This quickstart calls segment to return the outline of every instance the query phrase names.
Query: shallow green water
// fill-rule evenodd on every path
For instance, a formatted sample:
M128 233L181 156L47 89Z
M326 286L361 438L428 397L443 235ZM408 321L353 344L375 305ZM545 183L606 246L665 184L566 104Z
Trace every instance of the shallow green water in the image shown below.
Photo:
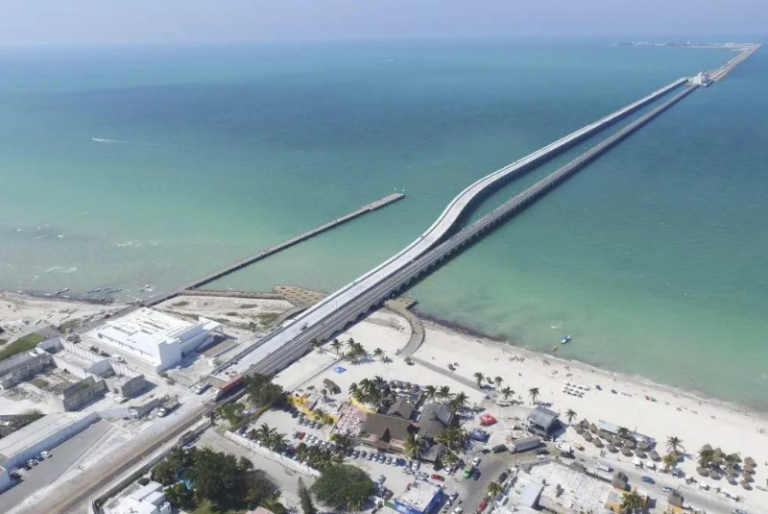
M146 283L163 291L232 260L306 230L397 189L406 191L406 199L213 284L212 288L263 289L285 282L332 291L389 256L422 232L456 193L479 177L683 75L718 66L732 55L726 51L619 47L600 42L553 43L543 42L397 42L227 46L0 51L0 271L0 288L48 291L69 287L74 294L106 285L123 288L127 299ZM768 386L765 344L768 277L764 256L766 251L768 132L766 128L768 57L762 50L723 83L695 93L530 209L430 276L412 291L423 312L458 322L531 348L547 349L566 332L574 337L561 354L762 407ZM553 168L563 157L497 193L476 216Z

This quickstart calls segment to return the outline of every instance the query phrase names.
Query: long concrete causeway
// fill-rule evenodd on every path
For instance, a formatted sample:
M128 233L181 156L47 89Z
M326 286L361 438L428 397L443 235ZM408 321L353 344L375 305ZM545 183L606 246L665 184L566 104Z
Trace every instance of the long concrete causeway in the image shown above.
M690 81L686 78L680 78L644 97L476 181L453 199L435 222L417 239L397 254L372 270L332 294L297 317L289 324L272 332L238 360L232 367L238 374L269 373L284 368L309 349L311 340L323 340L364 316L372 306L376 306L395 290L415 279L423 271L435 265L434 256L423 258L448 237L458 221L472 203L505 181L524 173L573 145L628 116ZM665 103L618 132L621 137L604 146L598 145L599 149L594 153L583 155L584 160L577 168L600 154L695 89L689 86L669 102ZM544 189L548 190L572 172L564 172L556 178L551 178L563 169L544 179L553 181ZM525 202L530 202L543 193L529 190ZM471 226L479 233L493 224Z

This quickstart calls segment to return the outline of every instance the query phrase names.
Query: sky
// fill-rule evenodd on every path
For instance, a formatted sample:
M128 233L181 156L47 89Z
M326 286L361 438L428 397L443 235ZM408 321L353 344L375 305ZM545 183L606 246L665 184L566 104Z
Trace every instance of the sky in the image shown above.
M768 34L768 0L337 0L0 0L0 44L114 44L160 42L202 42L345 39L364 38L464 37L653 36L683 35L687 36Z

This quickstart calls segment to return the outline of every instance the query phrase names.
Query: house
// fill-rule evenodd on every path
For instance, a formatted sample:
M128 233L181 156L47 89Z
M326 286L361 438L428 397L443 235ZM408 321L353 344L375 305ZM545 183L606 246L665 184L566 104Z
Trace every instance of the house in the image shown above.
M403 398L398 398L391 406L387 411L387 415L400 417L406 419L410 419L414 411L414 407L407 399Z
M368 413L362 429L362 435L360 439L362 443L385 451L395 451L399 452L403 451L403 444L407 435L416 431L411 421L398 417L372 413Z
M538 406L528 415L527 422L527 426L529 431L537 435L544 437L550 436L559 425L559 414L543 406Z
M426 481L416 480L411 483L406 491L398 498L393 501L394 510L402 514L428 514L436 510L443 496L443 492L440 486Z
M446 428L450 426L453 419L453 415L450 410L445 404L439 403L431 403L425 405L416 424L420 437L429 439L433 439L442 433Z

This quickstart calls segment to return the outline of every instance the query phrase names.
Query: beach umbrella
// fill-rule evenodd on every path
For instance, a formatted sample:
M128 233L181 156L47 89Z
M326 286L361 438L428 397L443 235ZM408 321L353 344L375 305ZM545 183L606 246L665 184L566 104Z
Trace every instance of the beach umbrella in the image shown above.
M610 443L607 446L608 451L612 453L614 453L618 452L618 450L616 446L614 444Z
M576 431L579 435L583 434L584 430L585 429L581 426L583 425L576 425L575 429Z
M589 442L593 439L591 434L588 432L584 432L583 436L585 440Z
M756 461L751 457L747 457L744 461L745 464L754 467L756 466Z
M622 454L628 457L630 457L632 456L632 452L630 448L624 447L621 451Z
M647 454L641 450L636 450L635 455L639 458L643 459L647 458Z
M702 467L698 467L697 470L697 471L700 475L705 477L709 476L709 470L706 468Z
M629 446L630 448L634 449L637 447L637 443L633 440L630 439L625 442L625 445Z
M742 481L741 483L742 487L746 490L751 490L752 488L752 486L746 481Z
M710 478L714 480L719 480L721 477L721 475L715 471L713 470L711 471L710 472Z
M712 451L713 449L710 444L706 444L700 449L703 451Z
M653 450L650 454L651 459L655 461L660 461L661 459L661 458L657 451Z
M743 467L744 474L745 473L751 474L754 473L754 465L750 464L745 464Z
M589 427L589 423L588 420L584 419L582 419L579 423L580 426L584 428L588 428Z
M650 445L645 441L640 441L638 444L638 448L641 450L647 451L650 447Z
M742 479L745 481L749 482L753 481L753 477L749 474L745 472L745 473L742 474Z
M603 443L600 438L595 438L593 442L593 443L597 448L601 448L604 446Z
M590 424L589 426L589 430L593 433L597 433L598 430L596 425L594 424Z
M727 478L728 482L733 485L737 485L738 483L738 476L730 476L728 477Z

